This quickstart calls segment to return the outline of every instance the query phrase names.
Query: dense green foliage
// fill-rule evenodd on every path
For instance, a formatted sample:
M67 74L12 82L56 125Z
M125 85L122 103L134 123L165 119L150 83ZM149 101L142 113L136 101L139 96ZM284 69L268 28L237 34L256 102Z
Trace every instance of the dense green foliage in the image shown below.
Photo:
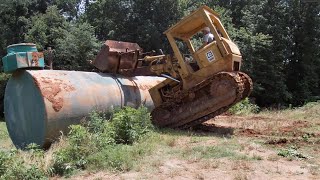
M0 117L4 117L4 97L6 84L11 75L6 74L4 73L0 73Z
M298 0L283 0L279 1L267 0L226 0L222 1L212 0L122 0L59 0L55 1L49 0L1 0L0 5L0 57L4 56L7 45L26 41L37 43L38 48L42 50L49 46L55 47L54 66L57 69L82 70L90 70L94 68L88 63L99 49L99 43L108 39L136 42L146 51L155 50L162 48L166 53L173 53L163 33L171 25L204 3L221 14L222 21L232 38L239 46L244 58L242 70L248 73L254 80L254 91L252 95L255 99L257 104L262 106L294 104L292 105L301 105L309 101L320 99L319 91L320 87L320 3Z
M21 159L21 152L14 150L9 152L0 151L0 179L13 180L19 179L32 180L44 179L48 179L45 172L38 167L37 165L24 161L24 159ZM34 157L35 158L39 158L43 156L43 151L41 150L36 150L30 149L30 155Z
M139 147L142 145L133 145L147 135L153 128L151 121L150 113L148 113L146 108L142 107L135 109L128 107L125 108L114 112L110 120L106 119L106 116L93 112L90 117L90 121L85 126L79 125L74 125L70 126L70 131L68 135L68 145L57 151L54 156L54 160L52 168L53 174L66 175L71 174L74 170L81 169L85 169L89 167L93 167L97 168L102 167L118 170L126 170L134 160L144 154L149 148Z
M259 107L258 106L254 104L249 101L249 98L247 98L242 101L236 104L229 109L228 112L234 115L246 115L254 113L257 113L259 111Z
M154 128L151 123L150 113L148 113L146 108L142 107L135 109L129 107L115 111L109 120L104 114L93 112L88 119L83 125L74 125L70 126L70 131L66 137L62 137L61 140L54 145L52 155L48 159L48 151L46 156L44 151L34 144L30 144L25 151L18 150L6 151L0 150L0 179L24 179L28 180L39 179L48 179L49 176L68 176L78 170L89 169L99 169L103 168L113 170L125 171L130 170L137 161L146 155L151 153L159 142L159 136L153 132Z

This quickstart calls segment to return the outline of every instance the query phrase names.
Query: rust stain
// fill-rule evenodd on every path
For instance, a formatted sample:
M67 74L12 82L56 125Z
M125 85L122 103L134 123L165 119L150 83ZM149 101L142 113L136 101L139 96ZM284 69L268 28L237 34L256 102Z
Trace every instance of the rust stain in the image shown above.
M75 88L72 86L64 86L64 90L67 92L75 91Z
M64 103L64 99L60 96L62 96L64 91L67 92L75 91L75 89L71 84L70 86L70 82L66 83L61 80L57 79L53 79L49 77L39 77L38 79L34 78L36 85L40 90L42 94L42 96L52 103L52 108L53 108L55 112L59 112L62 108Z
M54 81L63 82L63 80L59 79L54 79Z
M45 87L41 89L42 94L46 99L52 103L52 106L55 111L58 112L62 109L63 105L63 99L58 97L56 98L57 94L61 92L61 88L60 88L59 84L53 83L51 83L51 87Z

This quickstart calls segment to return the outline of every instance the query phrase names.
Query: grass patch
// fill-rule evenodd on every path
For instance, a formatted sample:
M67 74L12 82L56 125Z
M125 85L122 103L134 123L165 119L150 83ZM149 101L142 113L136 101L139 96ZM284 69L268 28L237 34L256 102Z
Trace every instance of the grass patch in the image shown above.
M5 122L0 122L0 141L5 140L7 140L9 137Z
M31 180L40 179L47 179L46 170L42 168L43 151L41 150L35 150L29 149L28 154L24 152L17 150L12 150L7 152L3 151L0 151L0 179L12 180L19 179Z
M283 110L271 110L265 109L260 112L259 115L268 117L279 118L284 118L294 120L303 120L311 122L318 122L318 121L320 118L320 101L316 102L312 102L308 103L304 106L291 109L292 108L290 108Z
M293 146L292 146L288 147L289 148L279 150L278 155L284 157L288 158L290 161L292 158L303 159L309 159L310 157L300 152L299 152L297 148Z
M236 156L236 153L228 148L216 146L196 146L198 147L187 148L182 151L182 157L188 157L195 156L201 159L214 159L226 157L232 157Z
M0 122L0 150L12 149L14 147L10 138L9 137L8 130L7 132L6 123L4 122Z
M234 115L244 115L253 114L259 112L260 109L259 106L256 105L250 102L249 98L247 98L245 99L231 107L228 111L229 112Z
M181 157L184 158L193 160L210 159L228 158L234 160L249 160L253 159L248 156L238 153L240 146L232 144L233 143L222 143L217 145L211 146L203 146L187 147L181 150L181 149L176 150L176 153L180 154Z
M140 165L143 158L151 154L158 146L158 141L163 140L159 134L153 133L143 138L138 142L137 142L132 145L120 144L108 147L94 154L88 156L88 169L94 170L101 169L107 169L113 171L128 171L133 169Z

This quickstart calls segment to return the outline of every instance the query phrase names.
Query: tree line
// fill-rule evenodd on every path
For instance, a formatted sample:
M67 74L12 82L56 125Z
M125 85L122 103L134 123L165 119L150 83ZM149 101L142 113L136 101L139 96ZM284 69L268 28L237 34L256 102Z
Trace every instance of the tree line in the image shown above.
M212 8L220 14L223 23L232 39L237 43L243 56L243 65L242 70L250 75L254 82L254 90L252 96L258 105L262 106L287 105L291 104L295 106L301 105L307 102L320 99L320 3L316 1L294 0L157 0L0 0L0 57L6 56L7 45L23 42L32 42L37 44L38 49L42 51L49 47L54 47L54 65L55 69L78 70L88 71L94 69L87 61L93 59L98 50L106 39L134 42L138 43L146 51L162 49L167 53L173 53L163 33L166 29L177 22L183 17L204 4Z

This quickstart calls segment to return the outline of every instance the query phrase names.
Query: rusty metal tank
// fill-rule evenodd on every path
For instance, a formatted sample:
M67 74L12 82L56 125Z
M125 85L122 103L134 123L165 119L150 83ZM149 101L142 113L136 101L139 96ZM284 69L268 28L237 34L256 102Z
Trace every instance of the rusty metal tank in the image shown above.
M119 76L89 72L42 70L22 70L14 73L8 82L5 93L4 105L5 117L9 134L15 146L19 148L23 148L30 143L35 143L43 147L49 146L54 140L60 136L61 132L67 132L69 125L78 123L91 112L95 110L109 112L112 108L126 106L137 107L143 104L151 110L155 107L148 91L153 86L165 79L158 77L137 77L127 78Z

